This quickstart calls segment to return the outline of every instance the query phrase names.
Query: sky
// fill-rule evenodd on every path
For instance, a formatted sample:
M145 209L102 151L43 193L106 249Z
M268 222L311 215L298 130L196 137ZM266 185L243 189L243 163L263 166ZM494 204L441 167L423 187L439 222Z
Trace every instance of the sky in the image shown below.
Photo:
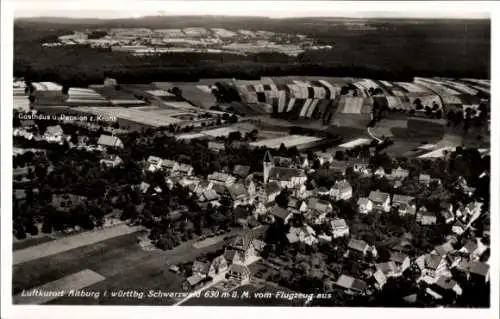
M416 1L401 2L385 1L370 2L342 1L196 1L192 0L178 1L120 0L103 0L99 1L85 0L41 0L37 1L23 0L15 0L15 17L54 17L110 19L159 15L214 15L237 16L262 16L275 18L296 17L337 17L370 18L374 17L387 18L459 18L464 19L489 18L488 2L458 1L459 2L445 1L420 2ZM118 9L125 6L127 9Z

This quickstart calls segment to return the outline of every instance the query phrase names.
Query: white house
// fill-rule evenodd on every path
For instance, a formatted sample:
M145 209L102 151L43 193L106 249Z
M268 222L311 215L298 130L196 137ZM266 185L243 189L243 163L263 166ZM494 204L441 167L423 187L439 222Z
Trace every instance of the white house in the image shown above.
M161 164L162 160L160 157L154 156L149 156L147 160L147 164L148 168L147 169L152 172L156 171L156 170L160 169Z
M116 167L123 163L122 159L118 156L115 155L108 158L101 159L100 162L102 164L109 167Z
M330 196L335 200L349 200L352 196L352 191L353 193L352 186L345 180L341 180L343 181L336 181L334 185L330 190Z
M62 128L59 124L55 126L51 126L47 127L43 137L47 142L52 143L62 143L64 139L64 133Z
M389 212L390 210L390 196L389 194L378 191L371 191L369 195L369 199L373 204L373 209L378 211Z
M233 184L236 180L237 179L233 176L225 173L218 172L214 172L214 173L208 175L207 179L215 184L221 184L219 185L229 186Z
M307 177L304 171L301 169L282 167L272 167L269 172L269 181L275 181L280 183L281 187L286 188L294 188L298 186L303 185L307 181Z
M116 148L122 148L124 147L123 143L119 138L115 136L105 135L101 135L98 140L97 144L103 147Z
M331 221L332 233L333 238L337 238L347 236L349 235L349 228L345 220L336 218Z
M359 212L363 214L367 214L373 211L373 204L371 200L369 198L365 197L360 197L362 198L359 198L357 203L358 205Z

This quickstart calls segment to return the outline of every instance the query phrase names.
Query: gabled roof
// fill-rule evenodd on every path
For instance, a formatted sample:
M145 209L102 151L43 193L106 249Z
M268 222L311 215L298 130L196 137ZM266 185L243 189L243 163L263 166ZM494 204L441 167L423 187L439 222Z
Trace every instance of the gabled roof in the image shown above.
M157 165L158 164L162 162L162 158L155 156L149 156L147 160L148 163Z
M229 246L231 248L244 251L248 249L252 244L253 236L247 231L243 231L240 235L236 236Z
M246 196L247 195L247 191L244 185L240 183L236 183L232 185L227 187L228 190L233 200L237 200L238 199Z
M394 261L388 261L390 262L379 263L375 265L376 269L379 271L380 271L386 275L390 274L396 271L396 265Z
M441 245L435 247L434 249L437 255L441 256L445 256L449 253L453 252L455 250L452 245L452 244L448 242Z
M291 178L298 177L305 177L306 175L304 171L305 170L300 169L283 167L272 167L269 173L269 179L272 180L285 181L289 181L293 179Z
M221 255L215 258L214 259L211 264L211 267L218 268L225 263L227 264L227 262L225 258L224 259L224 255Z
M402 264L409 256L403 253L399 252L392 252L391 251L389 260L394 262L397 263Z
M248 175L250 171L250 166L238 165L236 165L233 170L233 174L240 177L244 177L248 176Z
M333 187L331 188L341 191L345 191L352 190L352 185L351 187L350 183L345 180L340 180L342 181L336 181Z
M350 239L349 243L348 244L348 248L354 250L362 252L364 252L369 246L365 241L356 239Z
M402 195L396 194L393 195L393 201L392 199L393 204L408 204L412 202L415 198L411 196Z
M370 201L370 199L366 197L362 197L358 199L357 204L360 205L367 205Z
M179 164L175 161L166 159L163 159L161 162L161 167L169 169L175 168L174 167Z
M265 188L267 195L277 193L281 191L281 185L276 181L272 181L267 184L266 184Z
M100 145L112 147L114 147L119 144L120 144L121 140L117 137L116 136L104 135L104 134L100 136L97 143Z
M436 283L436 285L446 290L451 290L456 286L459 284L454 280L450 278L442 276L440 277L439 277Z
M373 275L373 277L378 284L382 284L386 282L386 280L387 280L385 275L381 270L377 270Z
M48 126L46 129L45 134L55 135L59 134L63 134L64 133L62 127L60 125L57 125L53 126Z
M345 220L344 219L340 219L336 218L331 221L331 225L333 230L349 228Z
M373 202L376 203L383 203L387 201L390 197L391 196L387 193L385 193L378 191L371 191L368 198Z
M350 289L352 287L354 280L354 278L353 277L342 274L338 279L336 283L336 285L346 289Z
M488 264L482 262L474 261L470 263L468 268L471 273L479 275L484 276L484 277L488 275L490 267Z
M273 216L278 217L284 220L289 214L289 212L285 209L277 205L275 205L271 208L270 212Z
M219 195L217 193L214 189L209 189L205 191L204 190L203 195L207 201L211 201L219 199Z
M211 264L198 261L194 261L192 268L193 273L207 274L209 270Z
M432 254L425 256L425 267L429 269L434 269L434 270L438 267L442 260L443 260L441 256L433 254Z

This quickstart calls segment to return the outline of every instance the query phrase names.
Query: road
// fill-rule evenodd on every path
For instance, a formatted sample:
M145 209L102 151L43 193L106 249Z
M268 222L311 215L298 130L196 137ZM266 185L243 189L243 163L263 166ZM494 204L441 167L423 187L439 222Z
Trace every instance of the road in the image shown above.
M370 136L371 137L376 140L379 142L377 143L381 143L382 141L381 139L377 137L371 132L371 128L369 127L368 126L367 131Z

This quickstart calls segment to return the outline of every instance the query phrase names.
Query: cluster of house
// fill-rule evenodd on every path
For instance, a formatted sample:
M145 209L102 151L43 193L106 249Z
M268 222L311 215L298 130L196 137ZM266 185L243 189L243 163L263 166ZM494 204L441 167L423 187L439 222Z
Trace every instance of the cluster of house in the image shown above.
M29 140L44 141L51 143L58 144L62 144L66 141L69 141L69 137L64 134L63 130L60 125L50 126L47 127L43 135L39 135L38 132L36 123L32 120L21 120L21 127L14 128L13 135L18 137L22 137Z
M426 207L423 206L417 209L415 203L415 197L397 194L392 195L392 201L390 194L378 191L371 191L368 197L362 197L357 200L358 208L360 213L365 214L372 212L387 213L393 209L398 212L400 216L410 215L416 217L417 222L423 225L431 225L436 224L439 216L447 224L453 223L452 231L456 234L460 235L465 232L470 225L481 215L482 203L477 201L470 202L466 205L459 203L455 210L452 204L447 205L439 212L428 211Z
M468 239L463 245L458 245L457 237L452 237L445 243L436 247L429 253L413 259L406 253L407 247L411 245L411 235L405 234L400 243L393 248L387 260L380 262L369 264L363 273L362 278L357 278L343 273L337 280L335 284L349 294L371 294L383 288L389 278L395 278L403 276L408 271L415 271L420 274L416 283L423 282L427 283L426 294L437 300L449 297L456 298L462 294L462 288L459 283L466 281L489 282L489 264L481 258L489 248L483 243L481 238ZM361 262L369 255L377 260L377 253L376 248L361 240L351 239L348 245L348 250L345 256ZM415 302L416 294L404 297L405 300Z
M248 231L244 231L239 235L234 237L232 241L226 246L223 254L218 256L210 261L195 261L192 266L191 276L189 276L183 284L183 289L190 290L198 288L209 282L217 282L226 281L226 287L235 287L241 285L249 284L251 277L251 272L248 266L259 259L259 254L265 244L261 241L253 238L252 234ZM170 269L177 270L176 265Z

